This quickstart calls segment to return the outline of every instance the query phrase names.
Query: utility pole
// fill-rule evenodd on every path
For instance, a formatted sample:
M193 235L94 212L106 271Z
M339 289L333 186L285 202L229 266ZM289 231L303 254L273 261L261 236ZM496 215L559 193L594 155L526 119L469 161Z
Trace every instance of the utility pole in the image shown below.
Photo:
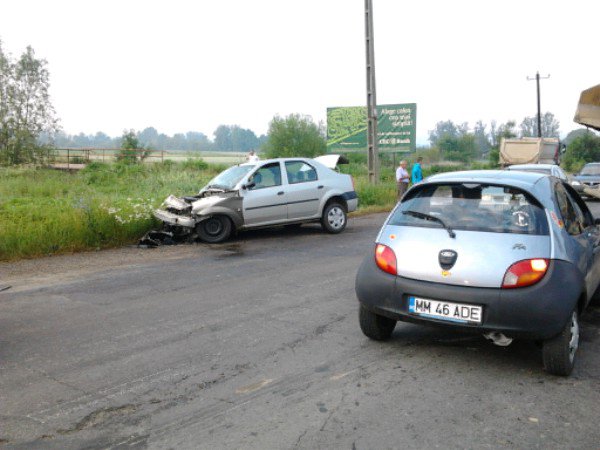
M539 70L536 74L535 78L527 76L527 80L529 81L536 80L537 88L537 115L538 133L538 137L541 138L542 136L541 123L541 119L540 86L540 79L547 79L551 76L549 75L548 75L544 77L540 77L539 72Z
M367 120L368 170L369 182L375 185L379 180L379 158L377 144L377 119L375 75L374 47L373 24L373 17L372 0L365 0L365 26L366 48L366 68L367 90Z

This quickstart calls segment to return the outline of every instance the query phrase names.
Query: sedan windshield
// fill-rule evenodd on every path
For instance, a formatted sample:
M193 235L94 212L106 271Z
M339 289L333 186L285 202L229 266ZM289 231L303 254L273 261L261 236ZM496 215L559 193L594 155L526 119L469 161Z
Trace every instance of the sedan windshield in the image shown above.
M241 179L253 169L255 168L255 165L242 165L238 166L234 166L222 172L214 178L207 184L206 188L214 188L227 190L229 189L233 189Z
M547 235L549 230L545 212L537 200L527 193L512 187L470 183L454 184L435 184L424 186L405 198L390 219L389 225L446 228L451 237L454 230L465 230L504 233Z
M600 175L600 164L594 164L592 165L585 165L582 170L580 174L583 175Z

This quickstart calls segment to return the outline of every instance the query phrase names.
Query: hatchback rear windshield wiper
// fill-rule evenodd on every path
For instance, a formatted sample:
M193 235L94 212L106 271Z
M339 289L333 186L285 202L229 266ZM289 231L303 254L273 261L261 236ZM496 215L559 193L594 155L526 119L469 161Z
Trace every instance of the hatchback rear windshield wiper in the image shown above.
M451 238L455 238L456 236L453 230L448 226L447 226L443 220L437 217L427 214L410 210L402 211L402 214L408 215L425 220L437 222L441 224L448 232L448 233Z

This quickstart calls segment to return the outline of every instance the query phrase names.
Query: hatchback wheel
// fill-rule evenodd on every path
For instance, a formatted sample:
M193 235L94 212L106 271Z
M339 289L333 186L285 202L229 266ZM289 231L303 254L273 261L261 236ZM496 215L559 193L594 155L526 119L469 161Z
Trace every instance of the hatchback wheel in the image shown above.
M544 369L549 373L562 376L568 376L571 372L574 366L576 354L579 344L579 330L578 315L576 310L574 310L564 329L556 336L548 340L544 341L542 351Z
M196 229L197 233L201 240L210 243L218 243L224 241L231 235L232 229L232 224L230 219L226 216L216 215L205 220L196 225Z
M381 341L389 339L396 325L396 321L392 319L372 313L361 305L359 311L359 321L362 332L368 337L372 339Z
M332 202L327 205L324 209L323 214L321 220L322 227L329 233L336 234L341 232L345 229L347 222L347 217L346 212L343 206L336 202Z

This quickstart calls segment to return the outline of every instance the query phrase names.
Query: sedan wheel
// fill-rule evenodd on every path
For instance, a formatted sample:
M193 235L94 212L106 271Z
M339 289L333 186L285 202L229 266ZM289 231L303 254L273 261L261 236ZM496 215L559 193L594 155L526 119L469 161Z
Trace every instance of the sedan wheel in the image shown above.
M347 223L347 216L345 210L342 205L338 203L332 202L325 207L322 217L321 222L322 226L326 231L330 233L335 234L342 232L345 228Z
M210 243L218 243L224 241L231 235L232 227L231 220L227 217L218 215L209 218L197 224L196 229L197 233L201 240Z
M396 325L396 321L386 317L378 315L368 310L361 305L359 311L359 321L361 329L364 335L372 339L381 341L389 339Z
M576 354L579 344L579 327L577 310L574 310L569 320L560 334L544 342L542 352L544 367L547 372L555 375L568 376L574 367Z

